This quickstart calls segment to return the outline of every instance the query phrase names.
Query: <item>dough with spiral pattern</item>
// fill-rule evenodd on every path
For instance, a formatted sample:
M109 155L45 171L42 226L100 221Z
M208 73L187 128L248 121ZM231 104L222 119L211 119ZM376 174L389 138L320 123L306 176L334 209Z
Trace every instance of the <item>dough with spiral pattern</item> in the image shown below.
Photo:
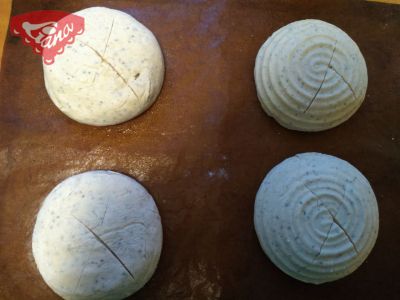
M301 131L321 131L337 126L351 117L361 105L365 97L368 83L367 67L364 58L357 45L346 33L334 25L318 20L301 20L289 24L274 32L261 47L257 55L254 73L258 97L265 112L286 128Z
M367 179L354 167L344 160L328 155L317 153L303 153L287 159L272 169L263 181L257 194L255 203L254 222L257 235L260 243L264 251L276 266L289 275L304 282L319 284L339 279L348 275L357 269L367 257L374 246L378 233L379 219L377 202L373 191Z

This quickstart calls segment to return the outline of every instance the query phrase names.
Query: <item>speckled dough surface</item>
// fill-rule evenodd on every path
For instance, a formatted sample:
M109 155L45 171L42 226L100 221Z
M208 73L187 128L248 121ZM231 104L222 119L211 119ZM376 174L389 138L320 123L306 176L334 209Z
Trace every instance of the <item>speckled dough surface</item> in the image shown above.
M318 153L305 153L297 155L285 160L270 171L264 180L256 196L254 219L255 227L259 241L264 251L276 266L289 275L301 281L318 284L339 279L351 273L359 267L369 254L375 243L378 234L379 220L377 202L373 191L367 179L355 168L345 161L335 157Z
M102 7L93 7L74 13L84 18L85 22L84 34L76 36L75 43L66 47L63 55L57 55L54 64L50 65L43 64L45 83L49 96L58 108L72 119L82 123L100 126L117 124L135 117L147 109L156 99L161 89L164 75L164 64L161 50L155 37L146 27L124 12Z
M44 201L37 217L32 239L32 249L36 264L44 280L56 293L65 299L122 299L139 290L150 278L156 269L162 246L162 231L160 217L156 206L150 194L138 183L130 177L110 171L91 171L69 177L54 188Z
M254 73L258 96L262 106L266 113L274 118L283 126L290 129L302 131L320 131L334 127L344 122L354 114L362 103L366 93L368 81L366 63L356 43L343 31L334 25L318 20L304 20L291 23L281 28L272 34L258 51Z

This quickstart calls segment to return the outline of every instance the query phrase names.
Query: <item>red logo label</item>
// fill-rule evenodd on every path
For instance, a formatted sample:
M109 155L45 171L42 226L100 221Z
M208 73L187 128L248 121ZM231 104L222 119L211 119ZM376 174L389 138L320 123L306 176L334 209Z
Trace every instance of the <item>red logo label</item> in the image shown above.
M44 10L42 11L36 11L18 15L11 18L10 27L11 34L21 37L24 43L32 48L34 52L43 56L44 63L49 64L54 64L55 56L63 53L64 47L68 44L72 44L75 40L75 36L83 33L84 29L84 18L76 15L61 11Z

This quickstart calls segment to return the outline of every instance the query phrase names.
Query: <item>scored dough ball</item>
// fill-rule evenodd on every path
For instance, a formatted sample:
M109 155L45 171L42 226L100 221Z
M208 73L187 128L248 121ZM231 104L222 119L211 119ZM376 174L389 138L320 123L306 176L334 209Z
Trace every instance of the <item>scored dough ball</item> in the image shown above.
M40 273L45 281L53 291L65 299L122 299L134 293L145 285L155 271L160 256L162 244L162 228L159 213L151 195L137 182L129 177L112 171L90 171L70 177L56 186L45 199L37 217L33 233L32 244L33 255Z
M43 62L45 85L51 99L60 110L71 118L81 123L99 126L111 125L121 123L137 116L146 110L156 99L161 89L164 76L164 65L162 53L159 44L150 30L126 13L116 10L100 7L94 7L79 11L73 14L83 17L85 29L82 35L77 35L73 43L65 47L64 53L56 56L54 64L48 65Z
M265 112L283 126L289 129L304 131L321 131L337 126L351 117L361 105L365 97L368 81L366 63L356 43L344 32L334 25L318 20L303 20L288 24L272 34L259 50L256 60L254 74L258 97Z
M367 179L354 167L347 162L335 157L318 153L303 153L287 159L272 169L264 179L256 196L254 218L255 229L260 243L264 251L276 266L289 275L301 281L316 284L337 280L348 275L357 269L368 256L374 245L378 234L379 220L377 202L373 191Z

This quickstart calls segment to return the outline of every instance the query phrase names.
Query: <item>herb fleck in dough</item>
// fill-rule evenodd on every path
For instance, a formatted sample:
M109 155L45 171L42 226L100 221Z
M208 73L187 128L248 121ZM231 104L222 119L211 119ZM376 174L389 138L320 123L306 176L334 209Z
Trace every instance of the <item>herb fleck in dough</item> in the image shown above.
M138 183L130 177L110 171L90 171L70 177L56 186L45 199L37 217L32 240L32 248L35 261L41 275L53 291L65 299L122 299L134 293L145 285L155 271L160 256L162 244L162 229L159 213L151 195Z
M121 123L137 116L149 108L156 99L161 89L164 76L164 65L162 53L159 44L150 30L126 13L116 10L100 7L93 7L74 13L84 18L85 26L84 33L75 37L75 42L65 47L64 53L57 56L54 63L50 65L43 64L45 84L49 95L56 106L69 117L81 123L99 126L111 125Z
M357 269L368 256L374 245L378 234L379 220L377 202L373 191L367 179L354 167L345 161L335 157L318 153L304 153L289 158L273 168L267 175L263 181L256 196L254 218L255 229L260 243L264 251L275 265L287 274L299 280L310 283L319 284L339 279L348 275Z
M256 60L254 74L258 97L265 112L286 128L301 131L320 131L334 127L344 122L354 114L363 102L366 93L368 82L366 63L356 43L343 31L334 25L318 20L302 20L290 24L281 28L272 34L262 46L259 51Z

